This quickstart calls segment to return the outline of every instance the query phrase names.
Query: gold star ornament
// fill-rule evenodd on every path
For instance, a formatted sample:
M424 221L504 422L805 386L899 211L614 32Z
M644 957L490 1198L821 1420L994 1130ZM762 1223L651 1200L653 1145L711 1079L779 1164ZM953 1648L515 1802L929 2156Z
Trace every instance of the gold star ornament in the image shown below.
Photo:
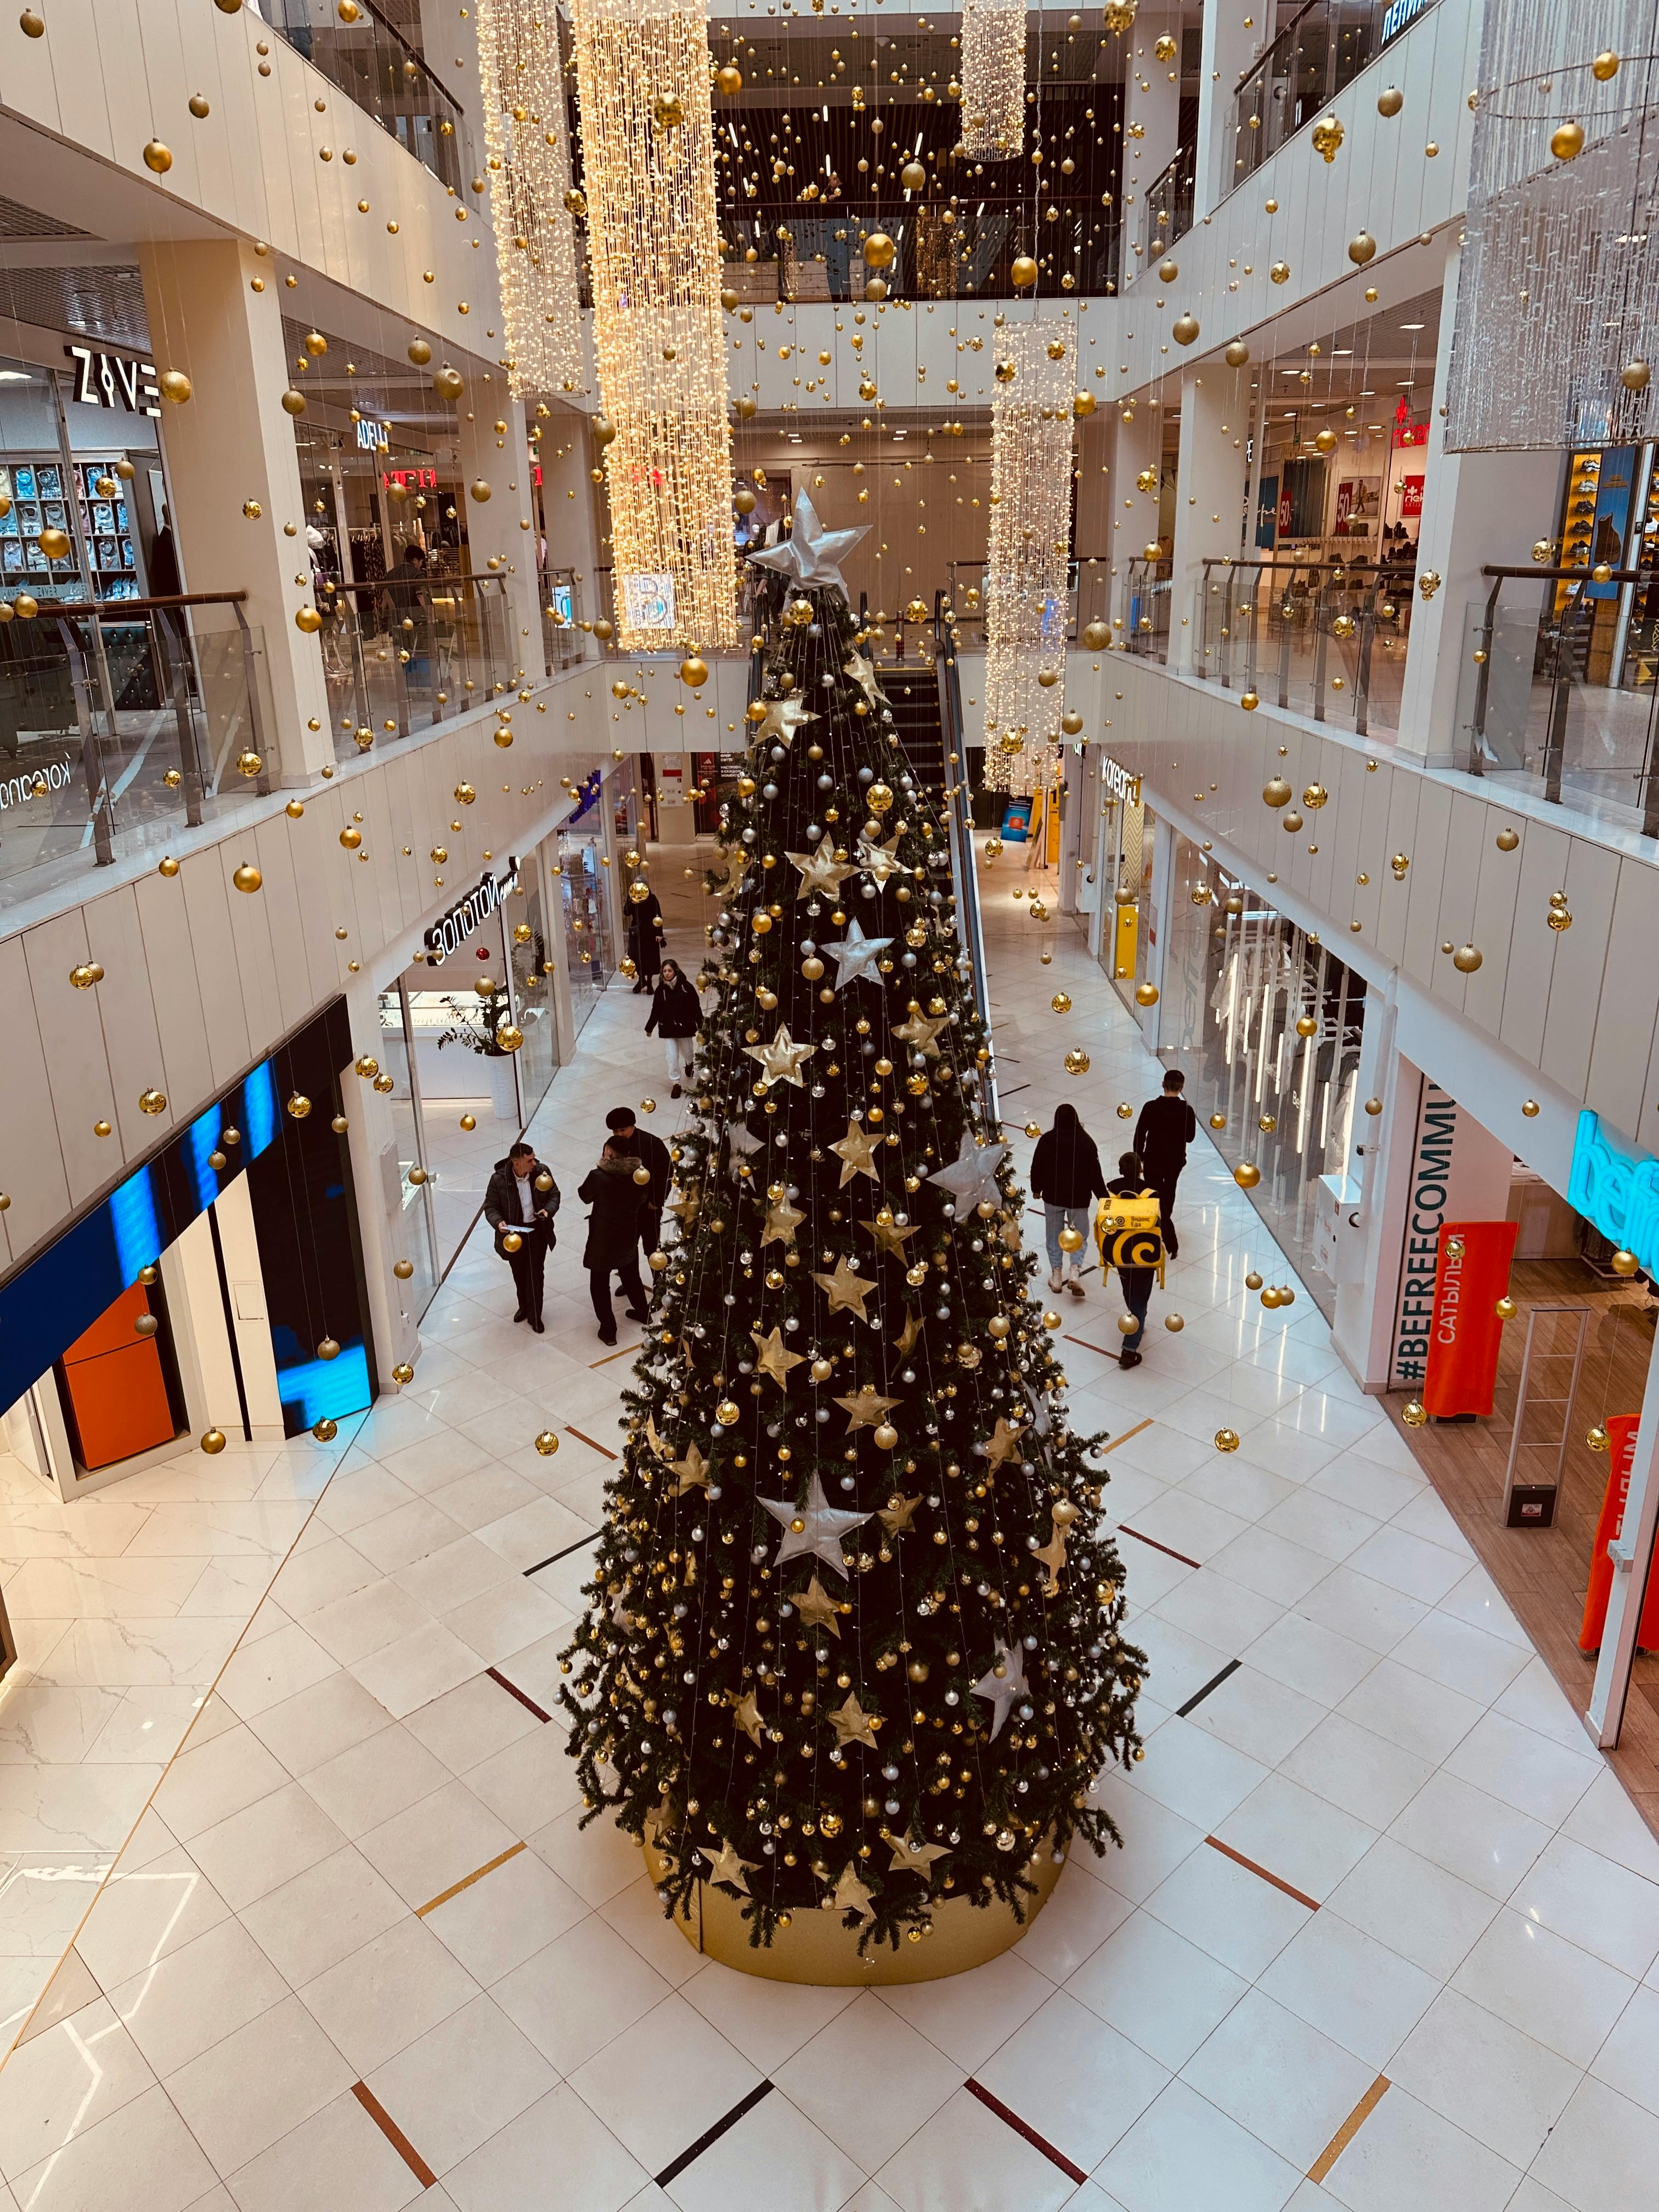
M872 1322L874 1318L866 1314L864 1302L878 1286L873 1280L866 1280L859 1276L844 1254L838 1261L833 1274L815 1271L813 1279L828 1295L830 1313L844 1310L854 1312L861 1322Z
M781 1329L775 1327L769 1336L763 1338L758 1330L750 1332L757 1346L756 1373L771 1376L781 1387L787 1387L788 1371L795 1365L804 1364L805 1355L793 1353L785 1347Z
M825 1629L838 1638L841 1633L839 1625L840 1606L823 1589L815 1568L805 1590L795 1595L791 1601L800 1620L814 1629Z
M874 1730L880 1725L880 1717L866 1713L860 1705L856 1692L849 1692L842 1706L829 1713L827 1717L836 1734L837 1747L844 1749L849 1743L860 1743L873 1750L878 1747Z
M830 1146L828 1149L841 1158L843 1164L839 1181L842 1188L861 1171L874 1180L879 1180L876 1159L877 1145L857 1122L849 1120L847 1134Z
M873 1384L867 1383L856 1394L837 1397L834 1401L848 1413L848 1433L864 1427L879 1426L887 1413L901 1402L898 1399L884 1395L876 1390Z
M781 1025L774 1039L767 1044L744 1047L746 1055L756 1060L761 1067L763 1079L768 1085L786 1082L805 1088L799 1071L804 1060L817 1050L815 1043L793 1042L786 1025Z
M815 853L789 853L786 855L799 873L802 891L823 891L833 898L838 896L841 884L859 870L854 866L837 860L833 836L826 831Z

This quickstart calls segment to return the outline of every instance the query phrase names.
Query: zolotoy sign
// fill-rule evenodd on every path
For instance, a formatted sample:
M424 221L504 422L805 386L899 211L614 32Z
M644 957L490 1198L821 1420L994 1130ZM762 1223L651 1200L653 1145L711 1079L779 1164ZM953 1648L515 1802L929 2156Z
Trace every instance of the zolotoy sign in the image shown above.
M487 870L471 891L426 929L422 940L429 963L436 965L459 949L501 905L503 898L517 887L520 878L520 860L511 855L500 873Z

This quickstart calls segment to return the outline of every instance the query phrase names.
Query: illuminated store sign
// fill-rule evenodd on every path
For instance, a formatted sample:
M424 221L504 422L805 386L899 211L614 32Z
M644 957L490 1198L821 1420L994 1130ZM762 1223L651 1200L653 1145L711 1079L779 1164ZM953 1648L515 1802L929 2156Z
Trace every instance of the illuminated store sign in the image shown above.
M466 941L489 915L498 909L503 898L519 884L520 864L516 856L512 856L500 875L487 870L472 891L425 931L423 940L429 962L437 965Z
M65 355L76 363L76 400L81 404L160 416L160 392L154 362L129 359L73 343L64 347Z

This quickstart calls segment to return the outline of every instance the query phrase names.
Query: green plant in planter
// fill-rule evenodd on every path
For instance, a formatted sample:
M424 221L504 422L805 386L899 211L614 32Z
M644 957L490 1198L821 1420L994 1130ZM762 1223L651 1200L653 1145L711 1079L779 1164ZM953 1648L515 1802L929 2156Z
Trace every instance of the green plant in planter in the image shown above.
M509 994L504 986L496 986L486 995L469 1003L453 997L446 997L440 1001L453 1019L435 1041L440 1052L447 1044L459 1044L481 1056L496 1058L507 1056L506 1048L497 1042L498 1030L514 1025Z

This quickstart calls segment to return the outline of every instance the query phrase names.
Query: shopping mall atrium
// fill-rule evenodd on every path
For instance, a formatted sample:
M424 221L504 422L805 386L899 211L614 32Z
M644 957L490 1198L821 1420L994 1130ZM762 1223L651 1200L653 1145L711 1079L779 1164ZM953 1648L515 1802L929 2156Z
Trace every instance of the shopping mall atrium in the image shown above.
M1659 257L1657 0L982 0L938 15L870 0L0 0L0 2212L1652 2212L1659 2185Z

